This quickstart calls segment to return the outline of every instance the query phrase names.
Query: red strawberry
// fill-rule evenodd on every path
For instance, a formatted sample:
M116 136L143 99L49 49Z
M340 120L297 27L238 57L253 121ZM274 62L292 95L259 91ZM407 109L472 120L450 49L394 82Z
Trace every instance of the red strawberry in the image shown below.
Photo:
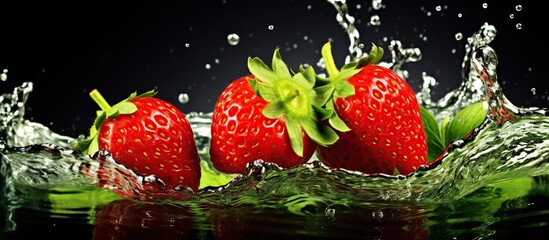
M187 239L191 237L191 230L193 226L193 213L188 207L171 204L153 204L128 200L118 200L110 203L104 206L98 206L95 210L95 226L93 232L93 240L121 239L160 239L164 240L173 239Z
M331 46L327 42L322 51L330 78L324 79L325 83L323 87L333 89L333 97L329 99L326 108L335 110L335 114L329 120L331 125L342 132L338 134L340 138L335 144L328 147L318 147L319 159L330 167L341 168L369 173L399 174L406 175L417 170L418 166L426 164L427 148L426 138L420 113L419 105L413 90L406 81L390 69L373 64L379 62L384 51L374 45L372 50L368 57L346 65L339 72L335 66L331 53Z
M200 160L194 139L194 135L188 121L182 112L173 105L163 100L153 97L157 93L153 90L138 96L134 93L127 99L111 107L96 90L89 93L101 108L90 132L89 138L79 143L73 147L85 153L93 153L101 149L110 151L115 160L138 173L144 175L156 175L165 185L178 185L187 186L196 191L198 188L201 175L200 166Z
M300 67L300 72L292 74L281 58L277 48L272 60L272 70L259 58L248 58L248 68L252 74L237 79L227 86L217 100L212 118L210 158L215 168L224 173L241 173L249 162L256 160L261 160L274 163L282 167L291 167L308 161L318 145L325 146L335 142L337 135L331 128L320 122L332 114L319 106L319 96L323 94L313 89L315 82L315 74L311 67L304 69Z

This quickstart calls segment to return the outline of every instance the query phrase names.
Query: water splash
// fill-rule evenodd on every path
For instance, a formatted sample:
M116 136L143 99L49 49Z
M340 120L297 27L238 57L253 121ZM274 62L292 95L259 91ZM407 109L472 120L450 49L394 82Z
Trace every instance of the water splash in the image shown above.
M8 134L11 143L26 143L21 147L14 147L6 143L0 145L3 158L3 172L15 185L43 189L64 186L72 187L89 185L110 190L124 197L148 201L161 201L167 199L175 201L208 201L217 202L242 197L281 198L304 193L327 200L342 199L349 201L382 200L428 202L443 202L456 200L490 183L518 177L529 177L549 174L549 141L546 137L549 133L549 120L546 109L536 108L523 109L512 105L505 97L498 84L496 71L497 59L494 50L485 45L472 53L470 60L478 80L482 81L490 111L484 123L476 128L465 138L452 142L445 153L432 164L422 167L415 173L407 177L378 174L371 175L339 169L330 169L314 158L304 165L285 169L259 160L249 164L244 172L225 185L206 187L197 192L183 187L167 187L155 176L142 176L117 163L107 151L100 151L91 155L84 155L60 146L70 142L70 138L57 138L53 132L27 121L21 121L20 108L25 107L16 100L8 107L11 111L3 114L11 121L3 125L15 130ZM202 159L207 162L210 136L211 113L189 113L189 118ZM28 135L16 133L20 127L47 132L29 140ZM22 100L33 88L28 84L17 89L14 97L4 97L10 100L23 93ZM50 144L36 144L41 142L50 142Z
M483 24L480 29L480 30L467 39L467 43L465 46L465 54L462 63L462 83L458 88L451 91L438 101L433 101L429 94L430 90L425 88L431 86L432 79L424 77L424 81L423 88L418 95L418 102L433 113L439 122L447 116L453 115L466 106L476 102L483 101L485 96L485 91L483 81L476 71L471 71L473 62L471 60L473 53L482 47L487 46L495 39L497 31L495 27L487 23Z
M474 102L487 101L490 110L485 122L476 128L465 138L452 142L444 153L434 163L423 167L410 176L369 175L340 169L330 169L315 159L299 166L285 169L259 160L249 164L244 172L225 185L205 187L196 192L183 187L166 187L157 176L142 176L117 163L106 150L85 156L69 149L73 138L56 134L43 125L24 119L25 100L33 89L32 84L28 82L16 88L12 94L5 94L1 96L0 151L2 158L1 172L5 179L5 195L15 199L35 198L34 194L26 194L20 188L30 191L41 190L45 191L58 187L81 187L90 186L115 192L124 197L148 201L161 201L168 199L179 202L190 201L204 201L222 203L236 199L251 198L261 202L303 194L319 197L325 201L359 202L381 200L427 202L448 202L458 199L490 183L518 177L530 177L549 174L549 120L546 109L534 108L517 108L508 101L499 86L496 72L497 60L495 53L488 45L496 37L495 27L486 23L480 30L468 39L462 66L463 83L459 88L449 93L439 101L433 101L428 90L437 81L424 73L425 84L420 96L420 102L439 118L453 113ZM208 154L212 113L188 113L202 160L210 167ZM347 31L351 40L349 61L363 57L358 32L354 26L354 18L348 14L345 1L328 1L338 9L338 20ZM392 63L384 63L404 76L403 63L417 61L422 58L419 49L404 49L400 41L391 41Z

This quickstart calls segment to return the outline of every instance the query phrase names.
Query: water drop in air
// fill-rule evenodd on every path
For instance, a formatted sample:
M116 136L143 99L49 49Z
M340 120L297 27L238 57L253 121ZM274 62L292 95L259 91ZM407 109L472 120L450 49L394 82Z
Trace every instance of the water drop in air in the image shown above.
M521 11L522 9L522 5L516 5L515 10L517 11Z
M464 15L462 13L458 13L458 18L460 18Z
M268 28L268 30L274 30L274 25L269 25Z
M6 81L8 76L8 74L7 76L8 70L6 69L4 69L0 75L0 80L2 81Z
M483 3L482 6L485 10L486 9L488 8L488 3Z
M190 47L190 44L189 43L185 43L185 47L188 48Z
M514 14L510 14L509 18L510 16L510 19L512 19L514 18Z
M531 91L533 95L536 95L536 88L531 88Z
M374 26L378 26L381 25L380 17L378 15L374 15L372 16L371 16L370 20L370 24Z
M518 29L518 30L522 29L522 24L521 23L517 23L516 25L516 29Z
M189 102L189 98L188 94L184 93L180 93L182 94L179 94L178 99L180 103L184 104Z
M382 8L383 4L382 5L382 0L372 0L372 5L373 9L378 10Z
M463 37L462 33L459 32L455 34L455 39L458 41L462 39Z
M211 69L211 65L210 64L206 64L205 67L207 69Z
M240 39L238 34L232 33L227 36L228 43L233 46L237 45L239 43Z
M336 212L336 210L332 208L329 208L329 207L325 209L325 215L329 217L334 217Z
M375 219L379 219L383 218L384 215L382 211L380 210L378 211L376 211L372 212L372 217Z

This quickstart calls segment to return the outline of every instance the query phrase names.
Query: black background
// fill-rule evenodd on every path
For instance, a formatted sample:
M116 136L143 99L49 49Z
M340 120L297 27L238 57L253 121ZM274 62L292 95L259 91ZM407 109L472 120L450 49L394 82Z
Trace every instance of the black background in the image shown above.
M0 70L8 69L8 79L0 82L0 93L8 92L25 81L33 81L35 88L28 101L26 117L46 125L58 132L74 136L87 131L98 108L87 93L96 87L112 105L125 98L133 91L142 92L154 89L159 91L157 96L173 103L185 112L211 112L218 95L229 82L248 73L246 65L247 57L261 57L268 65L275 47L280 47L283 59L295 70L301 64L310 64L320 71L316 64L320 58L319 50L324 43L331 40L336 63L341 67L348 52L349 40L344 30L336 21L336 9L326 1L278 1L197 0L191 1L122 2L80 1L57 3L41 1L36 2L0 3ZM495 49L499 59L498 72L499 80L509 100L519 106L549 107L547 80L544 73L547 51L541 34L544 30L541 1L384 1L384 8L377 10L371 9L371 1L346 1L350 12L356 19L356 26L366 47L373 42L387 49L390 40L399 39L405 47L419 47L424 57L418 62L404 65L410 74L407 80L417 91L422 83L421 72L437 78L439 84L434 90L435 100L461 84L461 66L467 37L478 31L485 22L494 25L498 31L495 41L490 45ZM240 35L240 43L234 46L228 43L227 36L232 33ZM368 24L371 15L379 15L382 25L376 26ZM179 93L187 93L191 101L186 104L178 103ZM463 39L457 41L455 33L463 33ZM386 51L384 61L390 61L390 54ZM522 29L515 28L517 23L522 24ZM523 6L520 11L516 10L517 5ZM436 6L443 8L437 12Z

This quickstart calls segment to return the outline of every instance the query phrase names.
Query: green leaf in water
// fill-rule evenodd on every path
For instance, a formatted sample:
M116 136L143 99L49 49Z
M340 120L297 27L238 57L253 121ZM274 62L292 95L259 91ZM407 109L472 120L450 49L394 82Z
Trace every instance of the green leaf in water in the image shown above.
M420 112L421 112L424 129L426 133L428 148L428 155L427 157L429 162L433 160L438 157L442 153L443 153L446 147L444 139L438 123L435 118L428 110L423 107L420 107Z
M215 187L221 186L226 184L235 178L239 174L228 174L222 173L218 171L209 165L206 161L203 160L200 162L201 166L201 177L199 187L199 189L210 186Z
M452 141L465 138L475 127L480 125L485 119L487 114L487 110L484 106L483 102L477 102L466 107L461 110L454 116L446 116L441 124L438 123L432 113L431 113L425 108L421 106L420 108L424 127L426 134L428 146L428 162L432 161L442 154L446 148Z
M487 115L487 110L484 106L484 102L477 102L466 107L457 113L451 120L447 121L445 126L443 128L445 131L446 143L463 138L476 127L480 125L483 122Z

